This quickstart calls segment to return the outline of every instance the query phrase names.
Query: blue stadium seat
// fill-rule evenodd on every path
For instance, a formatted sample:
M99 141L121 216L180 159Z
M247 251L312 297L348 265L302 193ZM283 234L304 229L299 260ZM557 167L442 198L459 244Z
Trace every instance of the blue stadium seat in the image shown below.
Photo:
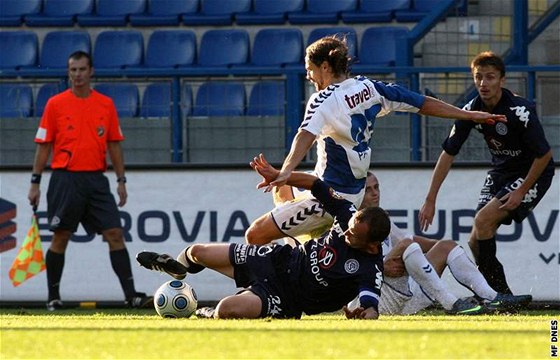
M2 83L0 86L0 118L24 118L31 117L33 112L33 96L31 86L27 84L10 84Z
M35 116L40 117L42 116L47 102L51 97L61 92L60 85L57 83L46 83L40 87L37 96L36 101L35 112Z
M366 29L362 35L362 38L359 49L359 63L352 67L356 69L361 64L384 66L394 66L396 57L397 44L399 38L407 35L408 31L408 27L392 26L388 26L386 27L374 27Z
M340 38L346 38L347 43L349 50L349 55L354 58L357 54L357 35L355 29L351 27L328 27L324 28L316 28L311 31L308 38L307 45L309 45L319 39L327 36L331 36L336 35Z
M360 0L360 4L358 10L351 12L342 12L341 15L342 21L346 23L374 23L391 22L394 17L394 12L397 10L404 10L409 9L411 0L393 0L389 1L385 0Z
M188 66L194 63L196 56L196 38L195 33L189 30L156 30L151 35L148 42L146 53L145 65L148 67L161 68L173 68L183 66Z
M95 14L85 14L77 16L77 21L79 25L84 27L91 26L124 26L127 24L129 15L134 14L140 14L145 12L147 0L118 0L96 0Z
M303 40L301 31L296 28L280 28L276 29L268 28L264 28L255 35L252 52L251 64L261 66L281 66L291 64L301 64L303 57Z
M140 116L144 118L163 117L170 117L171 111L171 87L169 82L163 82L159 83L152 83L147 86L144 92L142 100L142 104L140 112Z
M204 33L201 40L199 52L198 64L202 66L227 66L237 64L245 64L248 62L250 42L248 33L244 30L238 29L218 29L216 30L209 30Z
M38 14L28 15L24 17L26 25L31 26L73 26L76 21L76 15L82 15L91 14L94 7L94 0L44 0L42 13Z
M284 0L280 1L276 0L254 0L253 4L255 8L251 11L237 14L235 16L236 23L239 25L266 24L284 24L287 18L287 14L291 12L302 12L304 5L304 0Z
M38 49L38 39L36 33L29 31L0 31L0 69L13 70L17 70L23 68L35 67L37 65Z
M242 83L221 81L204 82L198 90L193 111L193 116L240 116L244 115L245 109L245 88Z
M203 25L207 26L224 25L232 25L234 14L239 13L248 12L251 7L251 0L230 0L226 1L222 0L200 0L200 9L198 13L194 14L186 14L182 16L182 20L185 25Z
M143 62L144 44L142 35L139 31L133 30L125 30L121 31L104 31L99 34L95 42L93 55L94 65L97 68L120 68L140 66Z
M198 10L199 0L184 0L180 1L176 0L148 0L148 9L146 13L142 14L132 14L129 18L130 24L134 26L158 26L169 25L171 26L178 25L181 19L181 14L195 14Z
M398 22L418 22L423 18L437 6L442 0L413 0L410 9L406 9L400 10L395 11L395 17Z
M95 86L95 90L111 98L115 105L119 117L134 117L138 116L139 98L139 92L136 85L131 83L102 83Z
M307 7L305 11L301 12L295 12L288 14L288 19L290 23L295 24L337 24L339 20L339 16L341 12L354 11L357 7L358 0L338 0L334 1L332 0L328 1L322 0L307 0Z
M80 50L91 54L91 43L89 33L82 31L54 31L46 34L45 38L43 39L39 63L41 68L46 69L53 68L58 69L67 67L68 56L74 52Z
M0 26L21 26L23 22L23 15L35 14L40 13L41 10L42 0L0 0Z
M181 87L181 105L180 103L181 111L183 116L189 116L192 114L193 100L192 90L191 86L188 82L184 82Z
M283 116L285 111L286 98L284 82L282 81L260 81L254 85L251 91L247 108L247 115L252 116Z

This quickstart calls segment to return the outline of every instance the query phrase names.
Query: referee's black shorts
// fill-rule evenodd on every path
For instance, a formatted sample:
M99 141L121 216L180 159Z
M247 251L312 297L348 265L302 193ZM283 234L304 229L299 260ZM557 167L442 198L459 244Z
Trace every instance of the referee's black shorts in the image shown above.
M106 230L116 228L122 228L119 211L115 199L111 193L108 178L101 172L73 172L62 170L53 170L47 193L47 211L50 231L61 229L75 232L80 222L88 234L100 233Z

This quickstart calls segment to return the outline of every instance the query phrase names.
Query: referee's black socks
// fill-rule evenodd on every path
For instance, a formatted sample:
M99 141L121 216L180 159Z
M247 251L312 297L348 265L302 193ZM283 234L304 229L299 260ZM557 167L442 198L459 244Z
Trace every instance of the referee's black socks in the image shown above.
M118 278L127 299L135 296L136 294L129 255L129 254L126 248L118 250L110 251L110 259L112 267Z
M49 249L46 253L45 260L46 268L47 272L48 294L48 301L56 300L56 299L60 300L59 288L65 260L65 253L55 253Z

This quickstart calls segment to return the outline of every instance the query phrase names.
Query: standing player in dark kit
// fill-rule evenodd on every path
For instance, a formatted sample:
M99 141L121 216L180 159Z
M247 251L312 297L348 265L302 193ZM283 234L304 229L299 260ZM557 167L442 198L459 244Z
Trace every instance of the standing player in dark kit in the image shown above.
M552 152L533 106L529 101L516 95L503 87L505 80L505 66L501 58L491 52L483 52L475 57L471 64L471 70L479 95L464 107L468 110L479 110L506 115L507 123L477 124L470 122L456 121L448 137L443 144L443 150L435 167L428 194L419 214L419 219L422 229L426 230L433 220L437 195L441 185L446 177L454 159L473 128L483 135L492 156L493 169L489 171L479 197L477 211L469 241L469 244L480 270L492 288L501 293L511 293L501 264L496 256L496 231L501 224L509 224L514 220L520 223L541 200L550 186L554 173Z
M52 150L53 154L51 166L53 170L49 184L47 196L49 229L54 232L50 247L46 254L46 262L48 286L48 297L47 308L52 311L63 306L59 291L60 282L65 260L65 252L70 238L81 222L88 234L100 233L108 242L112 267L119 279L129 305L135 307L143 307L151 302L151 298L135 290L130 261L123 237L118 208L110 189L108 180L103 174L107 167L106 154L108 149L117 178L119 201L118 206L124 206L127 198L125 171L120 141L124 140L119 125L116 109L111 99L93 90L90 86L93 69L90 54L79 51L70 55L68 61L68 74L71 84L70 89L49 99L35 139L37 146L28 198L32 206L38 206L40 199L40 184L41 176Z
M321 180L310 174L293 172L287 180L289 185L310 189L314 195L334 218L334 222L329 232L321 238L311 240L296 248L286 245L208 244L195 244L183 250L175 261L169 255L146 252L138 253L137 259L141 265L149 269L163 271L178 279L184 278L187 272L194 273L208 267L234 279L237 286L245 288L242 292L222 299L215 310L201 312L207 317L226 318L257 318L262 317L299 318L302 313L313 314L339 310L348 302L358 295L361 308L356 318L377 319L383 267L381 248L382 241L388 236L390 228L389 216L380 207L372 207L357 211L351 202L342 198ZM258 188L267 187L280 173L266 162L265 157L261 155L250 164L263 178Z

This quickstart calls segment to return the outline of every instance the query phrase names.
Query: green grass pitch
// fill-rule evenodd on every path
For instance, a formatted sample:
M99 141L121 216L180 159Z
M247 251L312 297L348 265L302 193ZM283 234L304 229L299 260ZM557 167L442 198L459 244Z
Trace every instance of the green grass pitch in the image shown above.
M377 321L347 320L339 313L316 316L305 316L300 320L282 320L268 319L246 320L182 319L165 319L158 317L154 310L78 309L51 312L35 309L28 310L0 309L1 359L185 359L297 359L301 358L336 359L549 359L551 345L550 320L560 320L560 310L525 311L515 315L447 316L437 311L411 316L384 316Z

